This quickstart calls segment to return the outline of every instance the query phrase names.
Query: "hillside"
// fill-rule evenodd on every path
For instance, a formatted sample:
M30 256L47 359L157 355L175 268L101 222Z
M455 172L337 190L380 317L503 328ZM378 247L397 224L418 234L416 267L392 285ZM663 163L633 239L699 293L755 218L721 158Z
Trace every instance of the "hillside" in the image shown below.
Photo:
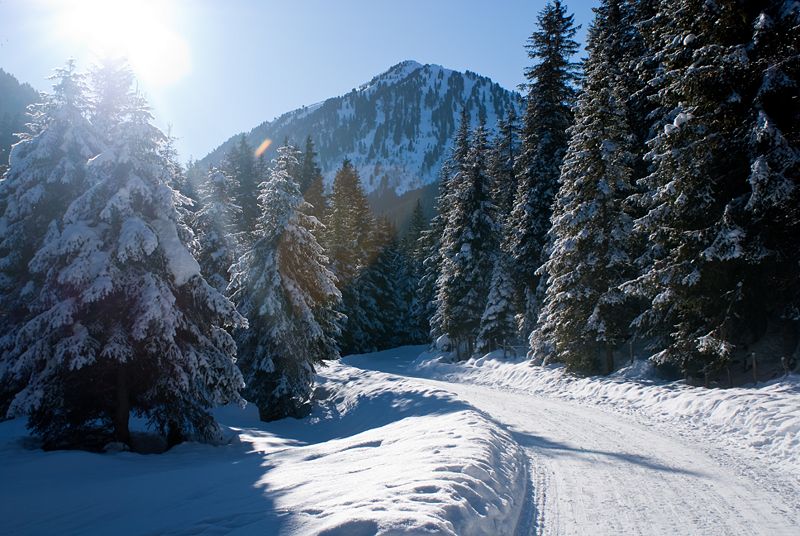
M499 117L503 117L512 106L520 113L522 104L520 94L505 89L487 78L468 71L463 73L435 65L422 65L413 61L405 61L394 66L384 73L344 95L286 113L274 120L264 122L246 134L248 142L256 147L265 139L280 141L288 138L299 144L310 134L318 151L321 168L329 185L343 158L349 158L359 172L366 192L381 198L399 196L436 182L438 171L446 155L463 106L467 106L473 126L484 116L489 129L495 128ZM239 135L232 137L199 162L202 167L219 162Z

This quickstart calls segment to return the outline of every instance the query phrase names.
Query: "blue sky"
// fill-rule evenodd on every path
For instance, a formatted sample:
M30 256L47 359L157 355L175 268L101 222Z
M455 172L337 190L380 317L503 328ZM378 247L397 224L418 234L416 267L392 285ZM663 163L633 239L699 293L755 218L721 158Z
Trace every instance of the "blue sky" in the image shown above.
M160 127L171 124L182 158L201 157L230 136L295 108L347 92L405 58L483 74L510 89L523 81L522 71L529 63L523 46L545 1L407 0L400 2L361 0L246 1L176 0L163 2L96 0L97 10L90 0L0 0L0 67L41 90L50 87L46 78L53 68L74 56L84 69L107 44L123 39L138 54L141 85L149 99ZM582 40L596 2L582 0L565 2L583 27L579 35Z

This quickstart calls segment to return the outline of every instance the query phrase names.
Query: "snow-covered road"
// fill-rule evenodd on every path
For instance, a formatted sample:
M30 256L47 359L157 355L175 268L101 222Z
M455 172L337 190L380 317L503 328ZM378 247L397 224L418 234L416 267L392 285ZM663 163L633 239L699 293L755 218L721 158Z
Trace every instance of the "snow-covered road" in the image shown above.
M415 378L417 382L453 393L507 429L529 457L531 493L517 533L553 535L756 535L800 535L800 496L795 492L786 496L764 488L762 481L744 476L736 459L707 455L708 450L714 447L666 430L663 426L567 401L480 385ZM386 354L370 362L359 360L352 363L401 375L415 372L400 355Z
M558 371L505 360L480 359L461 364L440 363L427 354L416 360L425 347L407 347L359 356L350 356L319 371L313 412L308 418L261 423L254 408L220 407L216 414L229 433L229 442L221 447L188 442L159 455L40 450L26 432L24 419L0 422L0 533L26 536L102 534L133 536L154 534L323 535L327 536L431 534L453 536L576 535L768 535L800 535L800 478L796 445L800 444L800 383L792 378L756 389L712 391L654 382L637 383L624 378L558 379Z
M564 402L477 386L449 384L445 387L507 427L529 456L534 493L531 519L524 524L529 533L549 535L643 535L664 534L733 535L737 534L796 535L800 527L795 519L798 497L776 496L713 460L697 445L692 445L613 414Z

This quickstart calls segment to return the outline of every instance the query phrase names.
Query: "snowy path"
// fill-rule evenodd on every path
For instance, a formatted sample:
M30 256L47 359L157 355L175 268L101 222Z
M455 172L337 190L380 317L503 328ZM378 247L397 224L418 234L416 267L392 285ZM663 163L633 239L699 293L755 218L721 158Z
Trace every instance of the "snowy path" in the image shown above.
M535 520L529 524L531 533L560 535L677 534L727 535L742 534L788 535L798 533L797 519L788 501L797 501L798 497L777 497L715 462L700 449L612 414L563 402L476 386L448 384L447 388L507 427L529 456L535 493Z
M797 431L798 393L791 384L740 393L746 405L768 408L778 427L742 427L736 435L715 433L702 419L710 411L692 413L692 420L658 420L658 411L670 418L695 395L708 398L706 390L669 397L675 391L652 385L647 411L626 411L625 399L614 393L633 384L611 384L600 390L588 380L577 385L592 397L566 400L553 391L522 392L536 384L527 365L478 366L418 367L413 363L424 347L407 347L361 356L351 356L320 371L315 409L308 418L261 423L254 409L220 408L216 416L228 427L231 443L218 447L186 442L161 455L38 450L25 431L23 418L0 424L0 533L25 536L103 534L123 536L213 534L323 535L327 536L427 534L454 536L581 535L800 535L800 480L793 455ZM740 415L744 406L731 389L726 394L726 414ZM773 439L787 449L759 449ZM727 440L733 437L747 445L737 450Z
M528 518L522 520L519 534L572 535L664 534L731 535L800 535L800 497L797 493L784 496L763 488L758 482L741 475L735 458L723 465L705 453L709 447L668 433L660 426L637 422L621 415L565 401L484 386L416 378L423 384L452 392L508 429L528 456L534 493L529 501ZM374 361L358 360L357 364L403 375L407 366L399 356Z

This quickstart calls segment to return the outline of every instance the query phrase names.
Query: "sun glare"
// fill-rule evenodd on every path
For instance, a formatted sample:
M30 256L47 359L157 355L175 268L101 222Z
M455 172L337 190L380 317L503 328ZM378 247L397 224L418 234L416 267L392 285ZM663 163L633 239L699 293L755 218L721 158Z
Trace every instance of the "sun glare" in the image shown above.
M93 57L126 57L135 73L144 83L154 86L168 86L178 81L188 73L191 67L189 47L186 42L171 26L173 16L168 2L149 0L75 0L57 2L57 25L67 38L84 46Z

